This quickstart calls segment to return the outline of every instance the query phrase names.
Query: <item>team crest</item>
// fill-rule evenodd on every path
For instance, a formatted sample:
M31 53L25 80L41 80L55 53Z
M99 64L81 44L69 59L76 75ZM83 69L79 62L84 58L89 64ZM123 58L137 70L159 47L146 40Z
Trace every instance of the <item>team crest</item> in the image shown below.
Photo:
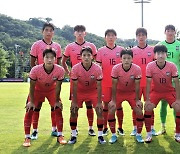
M53 77L53 80L57 80L57 77Z
M179 51L180 49L180 47L178 46L176 46L176 51Z
M93 75L92 74L90 78L93 79L96 77Z
M166 72L166 75L169 76L170 76L170 72Z
M147 55L150 56L151 56L151 52L148 52Z
M135 78L133 74L132 76L131 74L130 79L134 79Z
M116 52L116 57L119 58L120 57L120 53L118 52Z

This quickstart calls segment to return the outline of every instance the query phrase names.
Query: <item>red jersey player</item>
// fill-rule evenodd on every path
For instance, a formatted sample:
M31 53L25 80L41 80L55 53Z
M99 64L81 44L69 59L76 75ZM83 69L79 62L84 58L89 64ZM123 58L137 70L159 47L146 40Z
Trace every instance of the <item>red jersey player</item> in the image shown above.
M94 57L95 58L97 50L96 49L95 45L92 43L85 41L86 31L86 30L85 26L81 25L76 25L74 28L74 35L76 39L76 41L66 46L64 54L62 60L62 66L63 66L65 70L68 75L70 74L70 72L66 63L67 60L70 59L71 65L72 66L73 66L78 63L82 61L81 57L80 52L83 47L87 46L91 47L92 51L92 53ZM87 110L87 116L89 124L89 129L88 133L90 136L94 136L96 135L93 129L93 122L94 114L92 106L92 103L88 101L85 101ZM72 82L70 79L70 94L72 91ZM71 100L71 97L70 98Z
M142 103L139 96L141 73L141 69L138 65L134 64L132 64L133 52L130 50L122 50L121 53L121 57L122 63L118 64L113 67L111 75L112 77L112 100L109 104L109 109L108 120L112 135L111 139L108 142L113 143L117 141L116 131L116 124L115 113L116 109L120 108L123 101L128 101L131 107L136 113L137 133L136 138L138 142L144 142L144 141L141 136L141 134L143 123Z
M42 31L43 39L41 40L39 40L33 44L31 48L30 55L31 67L33 67L37 64L41 64L44 63L43 60L43 51L48 48L52 47L56 52L56 59L55 63L59 64L60 63L61 55L61 46L57 43L52 41L52 40L54 33L54 26L50 23L45 23L43 26ZM31 136L31 139L37 139L38 137L38 126L39 114L42 104L42 103L37 104L39 105L34 112L32 121L33 125L33 132ZM57 136L56 127L56 123L54 110L52 107L51 112L52 127L52 131L51 135L53 136Z
M141 67L142 75L142 77L140 83L140 97L143 96L145 102L146 98L146 67L148 63L153 61L154 60L154 56L153 47L149 45L148 46L146 42L147 38L147 30L144 28L137 28L136 33L136 39L138 43L138 45L132 48L133 54L133 63L136 64ZM133 136L136 135L137 129L136 122L136 118L134 110L132 113L133 117L133 122L134 128L131 134L129 135ZM151 130L153 135L157 135L157 134L154 128L154 113L153 111L152 117L152 121Z
M120 63L120 54L123 48L124 47L118 46L115 43L115 42L117 38L117 35L115 30L113 29L107 29L105 32L105 36L106 46L101 47L98 51L97 53L96 62L102 67L103 75L104 76L102 82L102 92L104 105L103 109L104 125L103 135L107 135L108 131L107 124L108 108L108 104L111 100L111 90L112 84L111 75L111 71L114 65ZM122 126L123 112L122 107L121 107L117 109L118 121L119 125L118 132L122 135L124 135L124 133L121 126Z
M34 67L32 69L30 72L30 84L29 97L28 101L26 105L26 111L24 119L25 140L23 144L23 146L27 147L30 146L30 132L31 122L34 110L39 106L39 102L44 102L45 98L47 98L51 106L51 107L55 109L55 117L57 125L58 132L57 133L57 141L61 144L65 144L67 143L64 139L62 135L63 124L62 109L62 103L61 103L59 95L61 87L62 80L64 79L64 70L61 66L54 64L56 55L55 51L51 49L45 49L43 53L44 60L44 64L41 64ZM57 91L56 88L56 81L57 83Z
M158 60L149 63L147 66L146 71L147 82L146 85L147 89L146 90L146 95L145 110L144 117L145 119L145 123L147 134L145 142L149 143L152 141L151 126L151 115L154 108L158 105L159 101L163 99L167 101L169 104L172 109L173 107L176 112L176 118L175 123L176 121L176 127L175 140L180 143L180 91L178 75L178 71L176 66L174 63L166 61L167 54L167 50L166 46L162 45L158 45L154 47L155 58ZM175 84L175 89L172 85L172 78Z
M76 130L78 113L78 109L81 108L84 101L91 101L93 106L95 109L97 116L98 137L98 140L100 144L104 144L106 142L102 136L103 132L102 133L103 127L102 107L101 94L101 86L102 74L102 70L100 66L94 63L92 63L93 55L92 50L90 47L86 47L81 49L80 55L81 53L82 62L81 62L77 64L72 67L71 75L72 83L73 81L72 94L71 112L70 119L70 124L72 132L71 134L72 134L71 138L68 143L70 144L74 144L76 142L77 138Z

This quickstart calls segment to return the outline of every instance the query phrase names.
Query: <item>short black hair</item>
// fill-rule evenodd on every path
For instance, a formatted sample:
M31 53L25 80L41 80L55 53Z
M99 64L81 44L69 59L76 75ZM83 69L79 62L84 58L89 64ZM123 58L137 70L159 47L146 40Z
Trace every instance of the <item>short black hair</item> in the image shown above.
M154 48L154 53L160 52L164 52L167 53L167 47L164 45L156 45Z
M87 46L88 47L83 47L80 52L81 56L85 50L86 51L92 54L92 50L91 47Z
M74 32L77 31L86 31L86 29L84 25L76 25L74 28Z
M141 27L142 28L137 28L136 32L136 36L140 33L142 33L147 36L147 30L145 28Z
M54 57L56 57L56 53L55 50L50 47L49 49L45 49L43 52L43 59L45 56L46 55L49 53L53 54Z
M171 30L170 29L175 31L175 26L170 24L171 25L166 25L165 27L165 31L167 30Z
M123 49L121 52L120 56L122 57L123 55L127 54L131 56L133 59L133 53L131 49Z
M42 30L43 32L46 27L51 27L53 30L54 32L54 28L55 29L53 24L51 23L44 23Z
M105 38L108 33L113 33L116 37L117 35L117 34L115 30L113 29L107 29L105 32Z

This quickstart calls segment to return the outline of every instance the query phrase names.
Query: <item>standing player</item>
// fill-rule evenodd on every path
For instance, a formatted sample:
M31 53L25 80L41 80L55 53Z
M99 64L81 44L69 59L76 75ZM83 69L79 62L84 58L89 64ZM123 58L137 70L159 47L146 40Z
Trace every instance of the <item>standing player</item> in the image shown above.
M141 133L143 125L142 103L139 96L141 73L141 69L138 65L134 64L132 64L133 52L130 50L123 50L122 49L121 54L122 63L118 64L113 67L111 75L112 77L112 100L109 104L109 109L108 120L112 135L111 139L108 142L113 143L117 141L117 137L115 131L116 127L116 123L115 114L116 109L120 108L123 101L128 101L133 111L136 112L137 133L136 138L138 142L143 143L144 141L142 138Z
M154 47L155 58L158 60L149 63L147 66L146 70L147 84L146 82L147 87L146 92L145 113L144 112L145 123L147 134L147 136L145 142L149 143L152 141L151 126L151 117L153 109L158 105L159 101L163 99L167 101L171 108L173 108L176 112L176 127L175 140L180 143L180 90L178 76L178 71L176 66L174 63L166 61L167 54L167 50L166 46L162 45L158 45ZM175 89L172 85L172 78L175 84ZM152 85L151 81L153 81Z
M108 131L107 125L108 111L108 104L111 100L112 90L112 86L111 71L114 65L120 63L120 54L123 49L123 47L119 46L116 45L115 42L117 38L117 34L115 30L113 29L107 29L105 32L105 36L106 46L101 47L98 51L97 54L96 62L102 67L103 74L102 87L102 92L104 105L103 109L104 125L103 135L107 135ZM117 114L119 126L118 131L120 135L124 135L123 129L122 128L123 112L122 107L119 107L116 112Z
M56 59L55 63L59 64L60 63L61 55L61 46L57 43L52 41L52 40L54 33L54 26L50 23L45 23L43 26L42 31L43 39L41 40L39 40L32 45L30 53L31 56L30 57L31 67L33 67L37 64L38 65L43 63L43 51L48 48L52 47L56 52ZM33 131L31 137L31 139L37 139L38 137L38 126L39 114L42 104L43 103L39 103L38 105L34 111L32 122L33 124ZM51 114L52 126L52 130L51 135L53 136L57 136L56 126L55 113L53 108L51 108Z
M89 47L84 47L86 48L82 48L81 53L82 62L81 62L77 64L72 67L71 75L72 83L73 83L72 94L71 112L70 121L70 126L72 131L71 135L72 134L71 138L68 143L70 144L74 144L76 142L77 138L76 130L78 113L78 109L81 108L84 101L91 101L94 108L95 108L97 116L98 137L98 140L100 144L104 144L106 142L102 136L103 132L102 133L103 127L102 107L101 94L101 87L102 73L102 69L97 64L93 63L92 64L93 54L92 49Z
M180 76L180 60L179 62L180 58L180 41L176 40L175 41L176 30L175 32L175 27L172 25L167 25L165 28L165 30L166 40L159 43L160 44L162 44L166 46L168 50L167 55L167 61L169 61L175 63L178 69L179 74ZM162 129L160 133L161 134L167 133L166 132L166 126L165 128L167 113L167 107L168 103L164 100L161 100L160 117L162 125ZM176 116L174 111L174 117Z
M58 132L57 133L57 141L61 144L65 144L67 143L64 139L62 135L63 124L62 109L62 104L60 100L61 83L64 78L64 70L61 66L54 64L56 55L55 51L51 49L47 49L43 51L44 63L45 64L41 64L34 67L32 69L30 72L30 85L29 96L28 101L26 105L26 113L24 118L24 122L25 140L23 144L23 146L28 147L31 145L30 142L30 130L33 113L42 101L43 103L45 99L46 98L47 98L51 106L51 107L55 109L55 117L57 125ZM56 81L57 83L57 90L56 87Z
M133 54L133 63L141 67L142 74L142 78L140 82L140 98L142 95L145 101L146 99L146 67L148 63L153 61L154 60L154 56L153 47L149 45L148 46L146 42L147 38L147 30L144 28L138 28L136 31L136 39L138 43L138 45L132 48ZM131 134L129 135L133 136L136 135L137 130L136 121L136 116L134 111L134 109L132 113L133 119L133 124L134 128ZM157 134L154 128L154 111L152 117L152 121L151 130L153 135L157 135Z
M85 41L86 31L86 30L85 26L81 25L76 25L74 28L74 35L76 39L76 41L66 46L64 54L62 60L62 66L63 66L65 70L68 75L70 74L70 72L66 63L67 60L70 59L71 65L72 66L73 66L78 63L81 62L82 59L81 58L80 52L83 47L87 46L91 47L93 53L94 59L97 51L95 45L89 42ZM93 125L94 111L93 113L92 103L89 101L85 101L87 110L87 116L89 125L89 129L88 133L90 136L94 136L96 135L93 129ZM70 94L72 91L72 82L70 79Z

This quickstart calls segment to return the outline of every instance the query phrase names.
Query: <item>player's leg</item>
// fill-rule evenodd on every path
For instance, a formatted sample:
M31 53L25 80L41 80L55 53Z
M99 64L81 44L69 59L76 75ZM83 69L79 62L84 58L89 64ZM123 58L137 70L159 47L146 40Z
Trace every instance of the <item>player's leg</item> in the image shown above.
M56 114L54 108L51 107L51 115L52 129L51 136L55 136L56 137L57 136L56 123Z
M96 136L95 131L94 133L93 127L94 113L92 105L92 102L90 101L86 101L85 104L86 104L87 112L87 116L88 120L89 128L88 134L91 136Z
M117 130L118 134L123 136L124 135L125 135L123 128L122 129L123 119L124 115L122 106L120 105L118 105L116 110L116 114L118 122L118 129Z

